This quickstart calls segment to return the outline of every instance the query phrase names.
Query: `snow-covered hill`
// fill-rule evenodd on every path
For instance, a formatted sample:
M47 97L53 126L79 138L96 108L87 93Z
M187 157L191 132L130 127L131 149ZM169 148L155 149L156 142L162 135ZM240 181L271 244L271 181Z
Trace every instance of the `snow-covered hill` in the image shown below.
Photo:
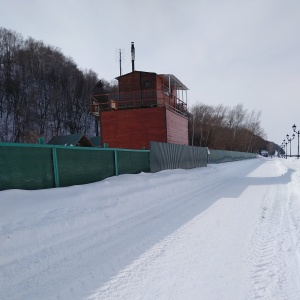
M217 299L273 299L300 299L300 165L297 159L260 158L252 160L214 165L203 168L188 170L170 170L152 174L125 175L109 178L99 183L56 189L37 191L10 190L0 192L0 299L76 299L100 300L105 299Z

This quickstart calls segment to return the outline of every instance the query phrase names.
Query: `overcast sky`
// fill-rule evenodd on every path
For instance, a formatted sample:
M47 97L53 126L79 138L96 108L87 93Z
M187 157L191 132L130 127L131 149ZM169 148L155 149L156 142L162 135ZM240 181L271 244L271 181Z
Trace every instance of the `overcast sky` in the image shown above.
M140 71L173 74L188 87L188 108L197 103L202 103L215 106L221 104L231 107L241 103L250 111L254 110L262 112L261 125L270 141L280 144L287 134L292 134L292 126L295 122L300 130L300 0L171 0L108 0L0 0L1 13L0 26L18 32L25 38L31 37L53 46L57 46L66 56L71 57L81 69L91 69L97 73L99 77L110 81L119 75L118 49L123 49L122 74L131 72L130 44L134 41L136 50L135 68Z

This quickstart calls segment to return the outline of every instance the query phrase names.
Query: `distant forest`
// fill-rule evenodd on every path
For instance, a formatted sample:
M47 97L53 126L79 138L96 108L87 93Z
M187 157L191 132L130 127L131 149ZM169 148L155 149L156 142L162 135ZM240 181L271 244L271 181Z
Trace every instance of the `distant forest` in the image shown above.
M275 150L280 152L281 150L279 146L271 142L265 141L265 134L260 125L261 112L249 111L239 104L232 108L221 105L215 107L203 104L197 104L191 108L189 119L189 140L191 145L208 147L213 149L239 151L256 153L262 150L268 150L270 154L274 154Z
M65 56L58 48L46 45L41 41L37 41L32 38L25 39L18 33L0 27L0 142L12 142L37 143L39 137L44 137L46 142L53 136L77 133L84 133L89 137L99 134L97 119L90 113L89 98L92 93L107 92L117 89L115 85L103 79L99 80L96 73L91 70L81 70L71 58ZM189 110L189 140L191 145L221 149L254 152L265 149L272 153L278 146L265 140L263 131L260 126L260 113L249 112L241 105L231 108L220 106L215 107L203 104L197 104Z
M77 133L86 133L89 137L97 134L97 121L90 112L89 103L89 98L99 80L95 72L91 70L87 71L80 70L72 59L63 55L59 49L45 44L41 41L37 41L31 38L24 40L20 34L0 27L0 142L15 142L36 143L42 135L47 142L53 136ZM110 84L102 79L102 91L110 88Z

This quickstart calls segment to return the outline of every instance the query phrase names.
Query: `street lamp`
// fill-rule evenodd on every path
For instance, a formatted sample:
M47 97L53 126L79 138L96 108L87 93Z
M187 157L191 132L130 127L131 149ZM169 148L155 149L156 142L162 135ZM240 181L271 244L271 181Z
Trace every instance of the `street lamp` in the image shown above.
M287 145L289 142L285 140L284 139L285 147L285 157L287 160Z
M283 143L285 146L285 157L287 160L287 147L288 141L287 143L285 139L284 138Z
M280 157L284 157L285 151L285 145L283 141L281 147L282 152Z
M299 159L299 137L300 131L298 131L300 130L296 131L296 126L295 123L292 127L294 132L298 135L298 150L297 159Z
M293 138L289 138L289 136L287 133L287 139L290 144L290 158L291 156L291 141L295 138L295 134L292 135Z

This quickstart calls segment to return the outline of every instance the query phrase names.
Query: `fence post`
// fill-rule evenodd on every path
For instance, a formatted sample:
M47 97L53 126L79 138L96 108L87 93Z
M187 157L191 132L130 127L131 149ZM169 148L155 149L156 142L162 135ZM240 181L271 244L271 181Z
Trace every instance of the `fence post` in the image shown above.
M118 159L117 150L114 150L114 154L115 168L115 175L118 176L119 175L118 168Z
M56 148L57 147L53 146L52 151L53 165L54 175L55 187L59 187L60 186L59 181L58 164L57 159L57 155Z

